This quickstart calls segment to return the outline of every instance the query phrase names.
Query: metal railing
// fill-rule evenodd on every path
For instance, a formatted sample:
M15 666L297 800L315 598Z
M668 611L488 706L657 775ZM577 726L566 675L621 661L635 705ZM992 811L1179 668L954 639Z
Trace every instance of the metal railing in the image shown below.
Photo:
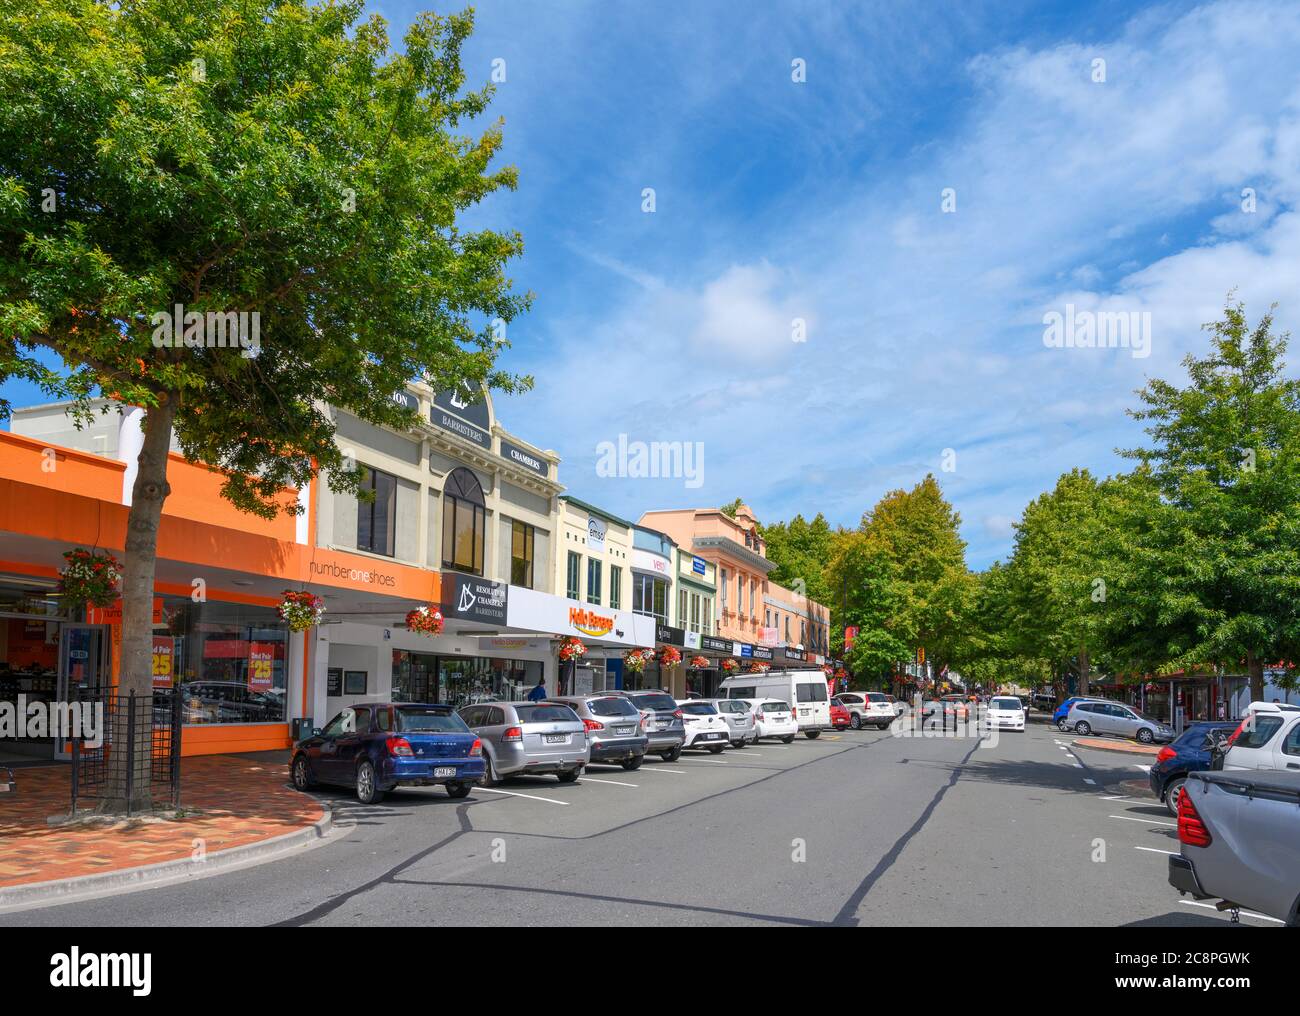
M166 805L177 808L180 804L181 697L168 690L145 696L129 693L124 696L111 689L86 689L78 698L78 702L102 709L99 744L91 747L82 737L71 738L71 802L73 815L90 801L99 806L111 803L113 811L123 811L127 816Z

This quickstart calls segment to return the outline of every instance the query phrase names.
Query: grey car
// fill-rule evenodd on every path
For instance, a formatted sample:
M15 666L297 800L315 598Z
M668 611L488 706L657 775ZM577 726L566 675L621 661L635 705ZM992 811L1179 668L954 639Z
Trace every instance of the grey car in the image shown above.
M685 737L682 712L671 695L663 691L646 690L642 691L624 691L620 693L635 705L649 721L644 727L648 741L647 754L658 754L665 762L675 762L680 756Z
M489 702L462 707L458 712L462 720L482 741L485 769L483 785L492 786L505 776L554 773L561 782L576 782L589 760L586 727L574 710L566 705L530 702Z
M649 748L649 739L644 728L645 720L635 704L623 695L615 693L559 697L545 701L566 705L576 713L586 728L590 763L619 763L627 770L639 769Z
M1114 702L1080 701L1072 706L1066 718L1066 726L1077 733L1085 736L1092 733L1105 734L1135 739L1144 744L1171 742L1175 736L1173 729L1164 723L1141 713L1129 706Z
M748 743L757 741L754 724L753 709L748 701L737 699L705 699L713 704L726 721L730 729L730 742L733 747L743 747Z

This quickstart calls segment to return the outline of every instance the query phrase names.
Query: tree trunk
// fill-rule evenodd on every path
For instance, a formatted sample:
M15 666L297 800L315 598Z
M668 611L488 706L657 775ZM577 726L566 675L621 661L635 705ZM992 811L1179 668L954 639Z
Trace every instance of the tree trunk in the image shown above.
M1078 694L1085 697L1089 695L1090 691L1090 670L1089 655L1086 647L1081 647L1078 656L1079 680L1079 687Z
M164 502L170 491L166 478L172 428L178 395L165 396L158 406L147 411L144 421L144 437L133 487L125 544L121 653L118 693L121 712L117 734L126 735L126 701L133 691L136 697L134 758L128 758L125 750L112 754L111 793L103 802L102 810L118 811L127 809L127 765L133 768L132 810L147 807L150 799L150 766L152 711L152 673L153 605L159 523Z
M1247 652L1247 669L1249 678L1251 701L1262 701L1264 697L1264 670L1262 661L1254 652Z

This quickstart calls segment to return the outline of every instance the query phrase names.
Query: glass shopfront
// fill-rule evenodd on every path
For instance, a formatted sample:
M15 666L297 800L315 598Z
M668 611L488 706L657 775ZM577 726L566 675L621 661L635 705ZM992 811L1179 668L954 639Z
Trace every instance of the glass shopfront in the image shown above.
M20 695L26 703L48 702L58 698L60 640L63 627L55 579L0 576L0 702L10 704L16 710ZM0 741L0 760L11 754L17 756L34 755L47 756L53 751L54 740L51 736Z
M496 658L433 655L393 650L393 701L428 702L442 702L457 706L487 701L515 701L524 700L543 674L543 662Z

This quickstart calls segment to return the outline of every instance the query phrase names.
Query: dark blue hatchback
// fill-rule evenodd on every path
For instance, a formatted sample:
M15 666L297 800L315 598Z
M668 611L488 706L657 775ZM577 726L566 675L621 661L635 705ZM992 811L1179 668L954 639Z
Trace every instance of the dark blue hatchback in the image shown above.
M449 796L461 799L485 776L481 742L449 705L416 703L357 703L341 711L328 725L295 745L290 763L293 783L301 791L320 783L354 788L359 801L366 804L378 803L386 792L400 786L445 785Z
M1230 736L1237 726L1237 722L1217 721L1198 721L1188 725L1182 734L1170 744L1162 748L1150 770L1149 779L1151 789L1173 815L1177 816L1179 798L1188 773L1209 770L1212 764L1212 746L1216 735Z

